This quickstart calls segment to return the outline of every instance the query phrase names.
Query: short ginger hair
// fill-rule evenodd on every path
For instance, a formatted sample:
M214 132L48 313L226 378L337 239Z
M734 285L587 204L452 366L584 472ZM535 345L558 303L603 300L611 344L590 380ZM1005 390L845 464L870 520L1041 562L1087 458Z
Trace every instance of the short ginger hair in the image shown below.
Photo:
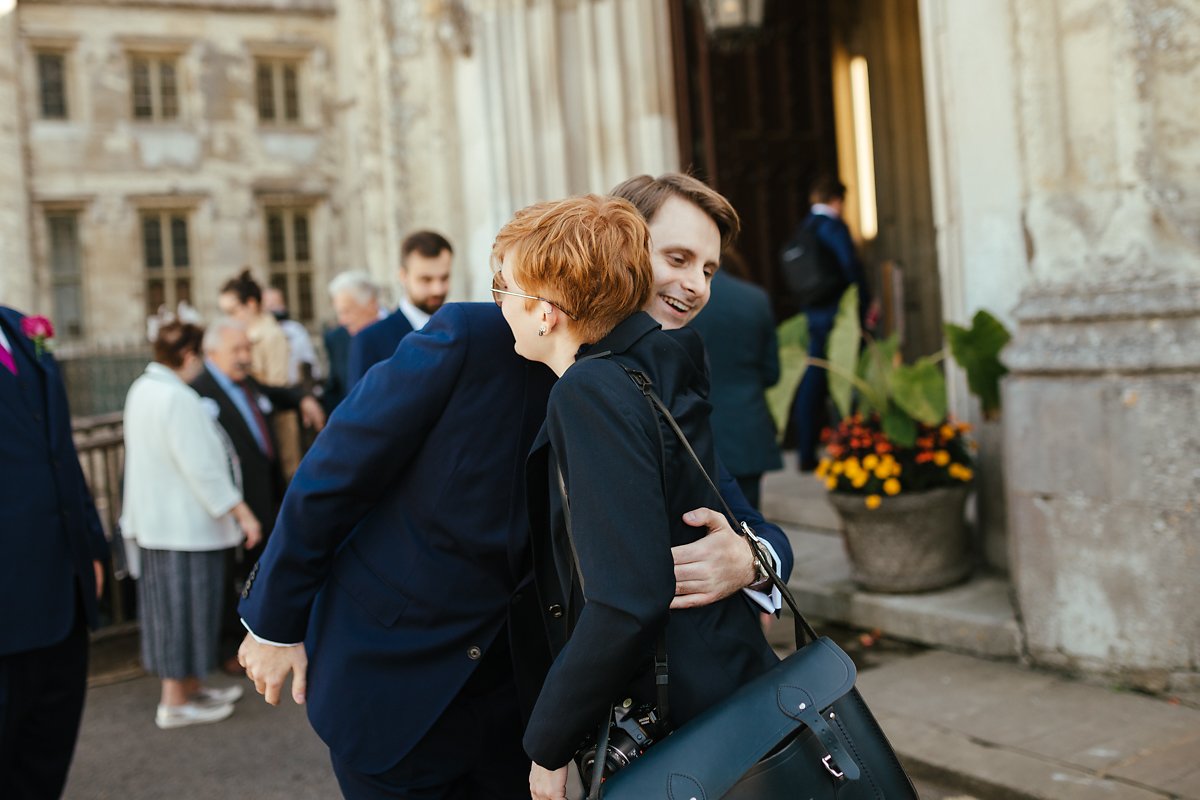
M493 265L497 270L507 255L512 276L524 292L542 296L574 318L568 322L584 341L592 344L605 336L620 322L642 308L649 297L654 280L650 257L650 237L646 222L634 206L623 199L590 194L557 201L539 203L518 211L497 235L492 251Z

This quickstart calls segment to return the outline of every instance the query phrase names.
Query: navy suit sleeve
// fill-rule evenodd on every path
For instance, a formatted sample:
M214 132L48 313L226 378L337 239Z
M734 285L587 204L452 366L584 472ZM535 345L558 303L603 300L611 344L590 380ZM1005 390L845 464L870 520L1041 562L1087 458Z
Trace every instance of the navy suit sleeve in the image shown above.
M416 454L446 406L457 381L470 342L467 320L463 310L447 305L419 335L407 337L392 359L361 381L335 411L292 479L271 537L243 595L239 611L255 634L276 642L297 642L304 638L312 602L329 575L335 552L372 508L391 491L399 474Z
M859 290L860 309L865 310L870 301L870 290L866 280L864 271L848 227L843 221L825 217L826 222L817 226L816 233L821 242L833 251L837 258L847 282L858 286Z
M723 464L718 461L719 485L720 493L739 521L743 521L750 525L757 535L773 547L780 560L781 578L785 583L789 580L794 563L794 556L789 539L779 527L766 521L758 510L751 506L738 485L735 478L730 474Z

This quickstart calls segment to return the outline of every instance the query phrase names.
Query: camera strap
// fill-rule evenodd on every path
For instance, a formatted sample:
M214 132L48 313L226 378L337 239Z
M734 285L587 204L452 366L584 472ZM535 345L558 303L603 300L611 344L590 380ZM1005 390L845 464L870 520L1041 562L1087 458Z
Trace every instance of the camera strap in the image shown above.
M577 581L586 602L586 594L583 576L577 549L575 544L571 519L569 498L562 469L555 459L555 468L558 485L563 505L563 513L572 559L572 574L569 582L566 613L569 624L573 632L575 617L571 602L574 586ZM657 703L656 710L663 725L669 727L669 683L666 635L665 630L657 636L654 670ZM608 727L612 712L603 724L604 737L607 738ZM662 447L661 434L660 430L660 447Z

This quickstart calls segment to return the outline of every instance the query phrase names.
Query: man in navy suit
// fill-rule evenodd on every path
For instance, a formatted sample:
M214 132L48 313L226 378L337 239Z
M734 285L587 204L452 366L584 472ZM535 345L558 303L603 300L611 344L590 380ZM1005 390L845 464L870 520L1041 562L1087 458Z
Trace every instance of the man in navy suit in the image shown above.
M448 240L436 232L424 230L410 234L402 243L401 252L402 261L398 276L405 293L395 312L364 329L353 338L350 348L348 375L348 385L352 386L375 364L390 358L403 337L415 330L420 330L434 313L444 304L449 291L453 250Z
M0 443L0 545L0 665L0 795L8 799L60 797L73 753L84 702L88 655L88 628L98 625L98 599L108 547L78 460L64 386L55 360L24 332L20 312L0 306L0 411L5 421Z

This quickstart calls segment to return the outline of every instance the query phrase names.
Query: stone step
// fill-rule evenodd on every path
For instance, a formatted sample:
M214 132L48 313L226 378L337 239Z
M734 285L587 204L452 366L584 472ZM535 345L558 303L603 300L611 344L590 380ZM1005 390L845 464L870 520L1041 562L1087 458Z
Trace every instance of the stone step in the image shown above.
M804 529L782 524L795 552L795 564L789 585L802 611L807 615L866 630L878 629L885 635L937 648L990 658L1017 659L1021 652L1020 635L1008 580L994 576L977 574L961 585L929 593L896 595L870 593L858 589L850 579L850 568L840 536L826 531Z

